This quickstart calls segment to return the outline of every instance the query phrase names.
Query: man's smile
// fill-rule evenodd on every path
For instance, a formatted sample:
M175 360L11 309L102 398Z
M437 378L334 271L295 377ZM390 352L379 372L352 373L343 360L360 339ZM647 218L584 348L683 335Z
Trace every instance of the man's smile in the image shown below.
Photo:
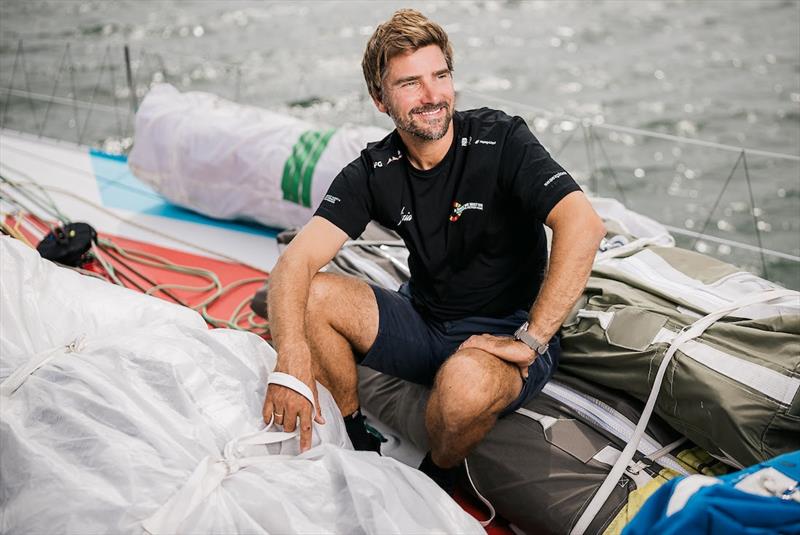
M447 111L447 104L442 104L434 108L418 109L412 110L412 114L427 118L437 117L441 115Z
M426 111L422 111L414 112L416 114L426 118L436 117L444 113L446 108L444 105L433 110Z

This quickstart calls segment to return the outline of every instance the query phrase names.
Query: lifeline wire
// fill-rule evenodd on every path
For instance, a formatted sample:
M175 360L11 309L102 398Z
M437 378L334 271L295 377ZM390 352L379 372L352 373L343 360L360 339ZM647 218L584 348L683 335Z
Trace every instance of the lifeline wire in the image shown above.
M109 76L112 86L111 94L114 102L113 107L95 102L93 97L89 102L78 100L74 90L71 98L56 97L56 93L65 67L74 78L75 64L72 58L69 42L65 47L51 95L38 94L31 92L25 52L21 38L17 46L9 86L0 89L8 94L26 98L41 139L47 120L47 112L40 126L33 105L33 100L40 100L48 103L48 109L54 103L73 107L76 123L78 107L90 110L98 110L115 114L118 121L119 111L127 111L126 126L129 130L132 106L119 107L118 103L114 70L109 59L108 64ZM795 161L800 161L800 156L756 149L752 149L703 140L608 123L598 123L586 117L579 117L560 111L556 111L465 88L461 88L457 93L470 95L486 100L491 100L509 106L521 108L547 117L564 119L579 123L590 124L596 128L667 140L675 142L723 150L738 152L745 150L748 154ZM151 54L140 49L137 63L138 67L133 76L135 85ZM221 61L216 62L236 69L236 94L238 97L241 72L241 64ZM14 88L19 65L25 80L26 90L22 91ZM107 46L93 95L98 91L109 50ZM5 124L10 99L6 99L0 126ZM197 58L193 55L172 54L177 56ZM162 71L166 75L162 60ZM87 130L84 123L83 134Z
M116 180L102 175L93 175L85 170L69 166L59 162L16 147L5 147L7 149L31 156L44 161L57 165L61 168L78 174L85 179L93 179L98 178L108 182L113 182L118 187L156 198L156 195L149 191L140 189L116 182ZM724 243L730 246L746 250L756 251L763 255L767 255L789 260L796 262L800 262L800 257L782 252L764 248L755 248L751 245L731 240L724 240ZM643 130L627 129L636 134L645 135L651 134L655 137L671 139L692 144L698 141L691 138L683 138L676 136L663 135ZM716 242L723 243L723 239L709 235L693 233L676 227L665 225L669 229L678 233L698 238L702 238ZM599 142L599 139L594 133L587 135L583 127L584 139L587 150L587 157L591 169L594 169L594 159L589 148L590 142L593 146L595 140ZM751 150L747 149L747 152L754 155L771 156L781 159L795 160L800 161L800 157L778 153L770 153L765 151ZM26 174L0 161L0 166L3 166L28 179L40 188L44 187L34 181ZM150 232L158 234L158 231L131 222L115 214L109 213L113 216L128 223ZM565 148L573 138L577 130L576 128L558 150L558 154ZM260 271L264 271L260 268L254 267L235 259L229 259L232 261ZM174 237L161 234L165 237L179 243L188 244ZM607 161L608 157L602 144L598 143ZM733 149L737 147L723 145L717 148ZM206 250L204 251L228 259L229 258L217 253ZM718 203L725 189L724 187L714 204ZM598 128L609 125L592 124L593 128ZM78 197L79 200L92 204L87 200ZM617 190L621 192L620 185L616 182ZM552 115L559 115L552 112L546 112ZM731 173L732 174L735 170L738 160ZM613 170L609 163L609 168L614 175ZM188 245L204 250L192 244ZM741 151L746 149L737 148ZM622 195L623 201L626 196ZM761 241L759 235L757 240ZM755 232L759 232L758 227ZM766 264L762 260L762 265ZM611 177L616 179L615 175ZM702 145L705 143L698 143Z

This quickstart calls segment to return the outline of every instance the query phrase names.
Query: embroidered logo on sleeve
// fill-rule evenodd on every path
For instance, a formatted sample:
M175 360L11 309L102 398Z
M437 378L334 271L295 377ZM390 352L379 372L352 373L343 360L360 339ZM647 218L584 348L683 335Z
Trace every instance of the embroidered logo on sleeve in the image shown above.
M449 218L450 222L454 222L458 220L464 211L469 210L483 210L483 203L471 202L462 204L457 201L453 201L453 209Z
M567 175L567 173L563 171L561 171L552 176L547 180L543 183L544 187L546 187L559 178L563 176Z
M340 201L341 199L332 195L328 194L324 196L323 201L325 201L329 202L333 204Z

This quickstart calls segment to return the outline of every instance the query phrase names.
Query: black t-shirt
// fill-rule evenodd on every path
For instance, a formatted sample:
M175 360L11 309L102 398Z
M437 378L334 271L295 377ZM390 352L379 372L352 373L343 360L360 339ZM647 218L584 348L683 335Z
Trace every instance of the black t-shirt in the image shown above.
M415 169L407 160L404 143L395 130L379 142L370 145L335 178L315 214L327 219L355 239L361 234L371 219L399 233L409 250L410 286L414 304L423 314L438 320L449 320L472 316L500 317L531 306L539 290L547 262L546 242L543 223L552 208L567 194L580 189L570 175L549 156L522 119L494 110L484 108L454 113L454 139L446 157L434 168L424 171Z

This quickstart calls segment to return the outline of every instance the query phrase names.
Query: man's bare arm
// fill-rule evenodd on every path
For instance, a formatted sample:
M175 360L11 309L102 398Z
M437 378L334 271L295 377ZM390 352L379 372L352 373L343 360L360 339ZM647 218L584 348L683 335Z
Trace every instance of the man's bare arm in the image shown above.
M605 233L604 224L582 192L573 192L564 197L551 211L545 222L553 231L549 265L538 295L529 314L529 331L537 340L547 341L556 333L574 304L583 292L590 273L598 246ZM532 350L510 338L487 335L472 336L460 347L477 347L520 366L523 376L527 376L527 368L535 357Z
M269 421L274 412L278 423L284 425L285 430L293 432L300 417L301 451L311 446L311 416L319 423L324 423L319 406L311 356L305 332L305 315L311 281L315 274L334 257L348 237L346 233L322 217L314 216L290 243L279 259L270 276L268 299L268 313L270 329L277 354L277 362L275 370L292 375L312 389L318 414L312 415L310 404L303 396L290 389L277 385L270 385L267 391L263 411L264 421Z
M547 341L557 332L574 304L581 295L587 283L598 247L606 232L604 224L582 192L573 192L562 199L551 211L546 221L547 226L553 231L549 265L542 286L529 314L531 326L528 331L538 340Z

